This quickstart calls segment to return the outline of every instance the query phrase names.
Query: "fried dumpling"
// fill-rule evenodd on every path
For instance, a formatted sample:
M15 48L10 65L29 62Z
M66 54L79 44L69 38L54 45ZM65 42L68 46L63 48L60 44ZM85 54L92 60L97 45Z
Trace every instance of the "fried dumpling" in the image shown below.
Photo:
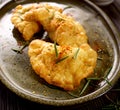
M34 21L28 21L24 20L24 14L29 11L33 8L37 7L36 6L35 4L31 5L25 6L20 5L16 6L17 7L13 10L11 18L12 25L13 23L16 29L17 28L21 34L22 34L24 39L27 41L31 39L35 33L39 32L41 29L41 25Z
M73 90L77 88L80 84L82 79L86 78L87 77L93 73L94 71L95 65L96 67L97 54L87 43L83 44L79 47L65 46L57 46L56 44L45 42L46 41L38 40L36 39L31 42L29 46L28 53L32 67L36 73L37 74L47 82L50 84L57 86L64 89L65 90Z
M60 10L56 10L56 7L54 6L45 5L44 7L40 7L35 9L33 9L30 11L24 14L24 17L26 21L35 21L39 23L43 26L44 30L47 31L49 36L52 41L56 41L59 45L71 45L77 47L79 47L81 44L86 43L87 43L88 38L87 37L85 30L82 25L73 19L73 17L69 16L66 15L62 13L62 11L58 8ZM49 8L50 7L52 8Z

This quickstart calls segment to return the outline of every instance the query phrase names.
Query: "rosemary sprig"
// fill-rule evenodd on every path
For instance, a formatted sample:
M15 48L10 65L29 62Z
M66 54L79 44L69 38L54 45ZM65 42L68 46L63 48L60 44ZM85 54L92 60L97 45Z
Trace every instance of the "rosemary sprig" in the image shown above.
M115 110L116 109L117 110L115 106L116 105L111 104L109 105L108 105L102 108L102 110Z
M54 42L54 48L56 57L58 57L59 54L58 51L56 44L56 42Z
M112 86L112 85L108 80L107 78L103 78L108 84L111 88Z
M22 54L23 53L23 49L27 47L29 43L30 42L25 42L25 44L21 47L23 48L17 49L11 49L18 54Z
M103 109L107 109L110 105L111 106L115 109L118 110L120 110L120 104L118 99L117 97L116 101L112 100L106 93L105 97L111 102L111 104L104 107L103 108Z
M78 98L79 96L72 93L73 92L68 91L69 92L67 93L73 97Z
M111 103L115 105L120 106L120 104L119 104L115 102L106 94L105 96Z
M112 87L112 84L109 82L107 77L112 68L113 67L111 67L107 69L105 73L105 76L103 78L109 85L110 86Z
M112 67L108 69L107 69L105 73L105 76L101 78L94 78L96 77L90 78L86 78L87 81L85 85L81 91L80 94L80 96L84 93L87 88L92 80L100 80L102 79L105 80L112 88L112 84L108 81L107 77Z
M80 48L78 48L73 57L75 60L77 58Z
M70 6L66 6L63 10L64 11L69 8L72 8L72 6L68 5Z
M105 71L105 75L104 78L108 78L107 77L112 68L111 66L110 68L109 68Z
M111 68L111 67L107 69L105 73L105 76L103 77L98 78L100 77L91 77L84 79L87 81L84 85L80 92L79 91L79 95L72 94L71 92L68 93L74 97L79 97L84 94L84 93L90 84L91 83L92 85L92 81L97 81L104 80L111 86L112 86L110 82L109 82L107 78L109 71L110 73ZM120 90L119 88L118 91Z
M66 56L62 58L58 58L59 54L57 47L56 42L54 42L54 47L56 58L57 58L55 63L57 64L64 60L68 58L68 56Z
M11 49L18 54L22 54L23 53L22 49L18 50L19 49Z
M90 77L92 78L85 78L88 80L100 80L102 78L98 78L92 77L94 78Z
M80 92L80 95L79 93L80 97L85 91L89 85L91 81L92 80L87 80L86 84L85 85Z
M64 60L68 58L70 56L66 56L60 59L57 59L56 61L56 65L57 64Z

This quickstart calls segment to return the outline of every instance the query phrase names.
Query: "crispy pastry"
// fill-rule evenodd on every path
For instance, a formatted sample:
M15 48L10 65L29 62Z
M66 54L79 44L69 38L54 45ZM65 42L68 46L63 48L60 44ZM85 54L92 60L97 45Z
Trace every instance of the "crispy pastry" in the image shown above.
M81 45L80 47L64 46L58 46L52 43L44 42L46 41L39 40L35 39L37 40L34 40L30 43L28 53L32 67L37 74L42 78L46 80L48 83L62 88L65 90L73 90L77 88L80 84L81 80L87 77L93 73L96 63L97 55L95 51L86 43Z
M13 11L12 15L11 20L14 25L19 31L21 33L22 33L24 39L27 41L31 39L35 33L39 32L41 28L41 25L34 21L28 21L24 20L24 16L23 16L26 12L31 10L32 8L36 7L35 3L34 5L30 5L26 6L18 5Z
M29 19L25 20L24 16L27 12L31 13L33 9L34 10L38 9L41 8L39 9L45 8L49 10L53 9L51 10L62 12L62 9L54 6L54 7L51 6L47 4L32 4L30 5L25 6L19 5L18 5L13 11L12 15L11 20L14 25L19 31L19 32L23 34L23 37L26 41L31 39L35 33L39 32L41 29L41 23L39 23L34 20L30 21L30 19L34 17L34 16L29 17ZM43 15L41 15L42 18L44 16L44 12L43 14L42 12ZM46 22L45 20L44 22Z
M70 45L78 47L82 44L85 43L87 43L87 37L86 33L84 29L80 23L79 23L73 19L73 18L62 13L62 11L58 8L57 10L55 6L45 5L45 6L33 9L24 14L24 16L25 20L30 21L35 21L41 24L46 31L48 32L49 36L52 41L56 41L59 45Z
M40 31L41 30L41 26L43 27L45 31L47 31L50 38L54 43L50 43L40 40L37 39L32 41L29 46L28 51L28 55L30 58L30 62L35 72L48 83L59 87L64 89L65 90L73 90L77 88L80 84L82 80L92 74L96 65L97 55L97 53L91 48L87 42L87 36L85 31L81 24L74 20L73 18L62 13L63 10L59 7L53 6L46 4L32 4L32 5L24 7L25 6L18 5L15 9L12 16L11 20L12 22L18 30L22 33L25 40L30 40L36 32Z

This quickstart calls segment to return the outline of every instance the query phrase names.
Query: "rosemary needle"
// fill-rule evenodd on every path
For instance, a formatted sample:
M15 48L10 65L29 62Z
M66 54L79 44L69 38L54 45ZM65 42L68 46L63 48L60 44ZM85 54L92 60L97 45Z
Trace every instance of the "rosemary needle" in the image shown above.
M105 73L105 76L101 78L93 78L95 77L91 78L86 78L87 80L87 82L84 86L80 93L80 96L83 94L89 85L92 79L93 80L99 80L104 79L112 88L112 84L108 81L107 77L111 69L112 68L108 68Z
M94 78L85 78L88 80L100 80L102 78L96 78L92 77Z
M80 92L80 96L83 94L89 85L91 81L92 80L87 80L87 82L83 88Z
M58 50L56 44L56 42L54 42L54 48L56 56L57 58L58 56Z
M13 49L12 48L13 51L19 54L22 54L22 50L20 49L21 50Z
M12 49L13 51L19 54L22 54L24 48L26 48L28 46L29 42L27 42L21 47L23 48L17 49Z
M68 92L68 94L76 98L80 97L79 96L72 93L73 92Z
M105 71L105 75L104 78L106 78L111 70L113 68L111 67L109 68Z
M80 48L78 48L73 58L76 59L79 52Z
M56 64L66 59L67 58L69 57L67 56L66 56L60 59L58 57L59 55L57 47L56 42L54 42L54 48L56 56L58 59L56 59Z
M120 107L120 104L115 102L106 94L105 96L112 104Z
M112 84L109 82L107 77L112 68L113 67L111 67L107 69L105 73L105 76L103 78L112 88Z
M108 84L108 85L112 87L112 85L108 80L107 78L103 78Z
M64 60L68 58L70 56L66 56L60 59L57 59L56 64L57 64Z
M64 11L69 8L72 8L72 6L68 5L70 6L66 6L63 10Z

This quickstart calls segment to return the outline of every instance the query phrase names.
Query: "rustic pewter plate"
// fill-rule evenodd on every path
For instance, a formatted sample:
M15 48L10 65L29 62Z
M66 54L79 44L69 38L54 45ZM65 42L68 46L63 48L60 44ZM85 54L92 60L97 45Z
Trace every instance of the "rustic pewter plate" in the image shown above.
M88 0L80 0L82 1L74 0L59 0L61 1L56 0L52 0L49 2L46 0L35 0L36 3L43 2L41 3L47 2L51 4L52 5L57 5L64 8L67 7L70 7L65 9L64 13L70 14L72 16L79 22L83 25L86 30L88 37L89 41L88 41L92 48L96 50L98 54L98 58L97 65L95 69L94 77L98 77L101 79L96 81L92 80L88 87L87 88L83 93L84 94L80 95L82 89L86 83L86 80L83 80L83 83L77 90L69 92L63 90L54 86L52 86L48 84L42 79L36 75L34 71L32 70L27 52L28 48L27 47L24 49L22 54L19 54L13 51L13 49L17 49L21 48L23 44L23 40L21 38L21 34L17 31L19 30L15 29L10 20L12 11L15 7L19 4L27 5L33 3L33 0L19 0L17 1L10 1L6 3L0 7L0 79L7 87L18 95L29 100L43 104L54 105L58 106L73 105L82 103L91 100L100 96L107 92L115 84L118 79L120 75L119 73L120 65L120 37L115 27L111 21L105 14L104 12L100 10L97 6ZM42 39L42 38L46 39L45 33L44 31L36 34L35 37Z

